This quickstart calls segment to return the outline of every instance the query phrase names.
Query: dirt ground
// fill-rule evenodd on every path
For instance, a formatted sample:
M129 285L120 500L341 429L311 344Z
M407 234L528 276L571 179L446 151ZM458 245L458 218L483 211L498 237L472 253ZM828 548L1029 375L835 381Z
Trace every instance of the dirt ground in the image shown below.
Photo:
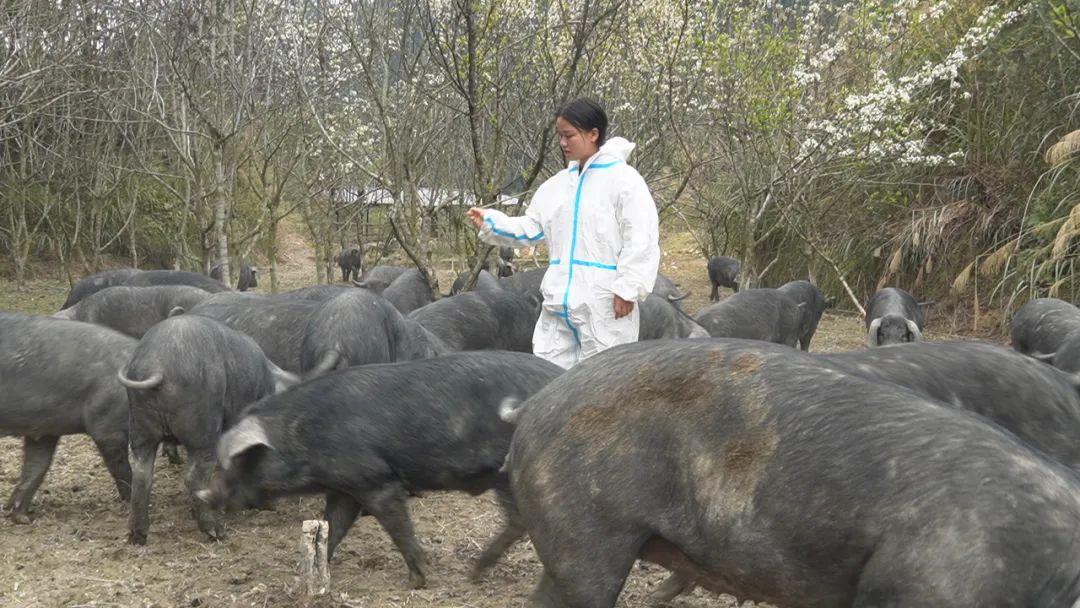
M321 516L322 502L318 497L280 499L272 510L231 513L228 518L228 538L221 542L209 542L194 526L180 468L159 457L155 479L148 546L136 547L125 544L127 505L119 501L109 477L87 436L73 436L62 439L53 466L35 499L34 523L22 526L0 518L0 607L92 606L155 607L273 607L296 606L487 608L524 605L541 567L528 542L520 543L479 585L467 581L468 568L484 544L497 532L501 519L492 495L434 494L410 500L418 535L429 555L428 589L409 590L404 562L383 531L368 517L359 522L344 540L331 566L331 593L312 601L301 596L298 584L300 522ZM695 311L707 304L708 286L703 263L687 244L674 237L665 242L664 272L692 294L686 300L686 310ZM57 310L68 289L61 281L36 281L25 292L15 292L11 285L0 283L0 309L45 312ZM822 322L812 349L830 351L862 348L863 340L860 318L827 313ZM312 283L314 261L300 238L284 236L283 284L290 288ZM666 576L657 566L640 565L634 571L618 605L628 607L648 607L647 593ZM19 478L22 442L14 438L0 439L0 493L6 499ZM740 605L733 598L716 596L699 590L674 602L673 606L726 608ZM930 331L928 339L947 337Z

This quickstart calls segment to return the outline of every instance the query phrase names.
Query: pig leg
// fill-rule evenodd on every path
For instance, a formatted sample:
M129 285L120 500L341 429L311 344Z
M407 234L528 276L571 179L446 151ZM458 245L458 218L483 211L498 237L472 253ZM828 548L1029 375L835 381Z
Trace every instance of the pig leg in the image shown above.
M542 579L534 596L536 605L553 608L613 608L641 549L647 533L613 527L605 522L581 513L557 512L545 517L545 521L529 522L535 549L545 568L545 575L550 581Z
M212 451L188 449L188 456L189 463L185 478L185 483L192 500L192 507L193 515L200 530L213 540L221 540L225 538L224 515L223 510L212 506L198 497L196 493L209 487L216 468L216 464Z
M514 505L512 496L510 492L508 477L504 475L496 484L495 491L503 509L506 522L502 530L497 537L490 542L475 563L471 577L476 582L487 570L491 568L510 547L524 536L527 531Z
M225 538L224 504L213 505L197 496L203 491L219 484L212 484L217 465L215 448L221 433L221 402L213 402L209 405L194 401L180 405L174 405L168 416L162 422L161 437L169 437L171 443L183 446L187 456L187 465L184 476L185 486L191 498L191 512L199 529L212 540L221 540Z
M146 545L150 522L149 507L158 443L158 438L142 437L137 430L137 426L133 425L129 455L130 465L132 470L130 500L130 506L127 541L131 544Z
M713 283L711 287L710 296L710 301L715 302L719 300L719 294L718 296L719 288L719 284Z
M543 568L540 579L530 598L530 605L536 608L563 608L567 605L558 597L554 582L546 569Z
M403 556L408 567L410 584L414 588L422 588L426 585L424 553L416 538L414 528L406 504L406 494L400 483L392 483L364 493L359 498L364 510L374 516L391 538Z
M166 441L163 442L161 451L162 455L166 456L170 464L177 465L183 464L184 460L179 451L179 446L175 443Z
M339 492L331 491L326 493L326 504L324 512L324 519L329 523L329 535L327 549L328 561L332 558L337 546L362 512L360 503L350 496Z
M538 583L530 597L529 605L535 608L590 608L614 606L620 589L616 590L614 597L609 597L609 594L599 595L598 589L595 596L584 595L568 599L545 567Z
M650 600L656 604L666 604L676 597L691 592L696 585L690 580L677 573L671 573L650 595Z
M919 538L919 550L913 551L909 543L880 539L872 554L862 567L851 603L851 608L901 608L913 606L945 606L988 605L986 601L979 601L985 590L970 589L958 595L952 586L943 584L942 573L920 557L923 551L936 556L946 555L952 552L959 557L961 552L946 530L943 547L926 538Z
M125 502L130 501L131 493L132 471L128 457L128 439L126 434L113 433L106 436L96 435L93 438L96 446L104 461L106 466L114 480L120 499Z
M24 437L24 458L20 481L4 508L10 511L10 516L15 523L24 524L30 524L30 519L28 513L31 502L35 493L41 484L52 460L60 436L45 436L40 438Z
M125 402L121 416L85 416L84 421L86 431L92 438L116 486L120 499L127 503L130 499L132 473L128 458L129 444L130 413Z

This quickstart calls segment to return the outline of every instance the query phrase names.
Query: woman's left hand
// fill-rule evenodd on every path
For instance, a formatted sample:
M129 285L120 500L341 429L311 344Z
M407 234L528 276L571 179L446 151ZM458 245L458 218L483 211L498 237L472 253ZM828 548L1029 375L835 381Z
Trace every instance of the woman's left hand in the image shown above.
M614 295L614 310L615 318L619 319L628 315L633 311L634 303L633 301L628 301L623 299L617 295Z

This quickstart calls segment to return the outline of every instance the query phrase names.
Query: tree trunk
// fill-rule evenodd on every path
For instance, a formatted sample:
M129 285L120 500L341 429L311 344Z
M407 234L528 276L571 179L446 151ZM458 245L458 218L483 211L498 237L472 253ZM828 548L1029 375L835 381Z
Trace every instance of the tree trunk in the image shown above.
M26 257L24 253L26 236L25 201L20 200L10 207L9 218L9 225L13 227L12 238L12 251L15 270L16 288L22 291L25 281L25 267ZM20 207L16 216L15 206ZM22 194L16 194L21 198Z
M139 261L136 239L136 224L137 202L137 196L133 190L131 193L131 217L129 223L129 251L131 258L131 266L138 269Z
M328 592L330 581L327 547L329 531L329 525L327 521L317 520L305 520L302 525L301 548L301 567L300 578L305 595L310 596L324 595Z
M181 261L190 262L192 256L188 241L188 230L191 218L197 218L194 209L193 190L193 183L196 179L193 165L187 165L191 167L183 181L183 201L184 211L180 218L179 235L179 254L174 261L174 269L178 269ZM187 99L183 96L179 96L179 102L180 110L179 114L180 120L180 128L184 131L181 141L181 153L184 159L192 159L191 142L191 136L188 132L187 107Z
M278 293L279 289L279 279L277 270L278 238L278 228L279 220L276 214L275 210L271 210L270 222L268 228L267 240L265 252L269 261L270 287L271 293Z
M228 212L228 200L225 184L226 178L224 142L218 141L214 145L215 166L214 203L215 207L214 230L216 242L217 262L221 268L221 275L224 281L228 281L230 276L230 269L228 251L228 232L227 228Z

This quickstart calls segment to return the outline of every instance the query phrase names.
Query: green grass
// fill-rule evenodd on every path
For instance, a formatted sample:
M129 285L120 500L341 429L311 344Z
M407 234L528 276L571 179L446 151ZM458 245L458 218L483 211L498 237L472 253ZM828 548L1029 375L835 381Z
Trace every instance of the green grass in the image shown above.
M67 296L69 288L67 282L52 280L28 280L22 290L17 289L15 282L10 280L0 280L0 311L21 312L35 314L52 314L59 310Z

